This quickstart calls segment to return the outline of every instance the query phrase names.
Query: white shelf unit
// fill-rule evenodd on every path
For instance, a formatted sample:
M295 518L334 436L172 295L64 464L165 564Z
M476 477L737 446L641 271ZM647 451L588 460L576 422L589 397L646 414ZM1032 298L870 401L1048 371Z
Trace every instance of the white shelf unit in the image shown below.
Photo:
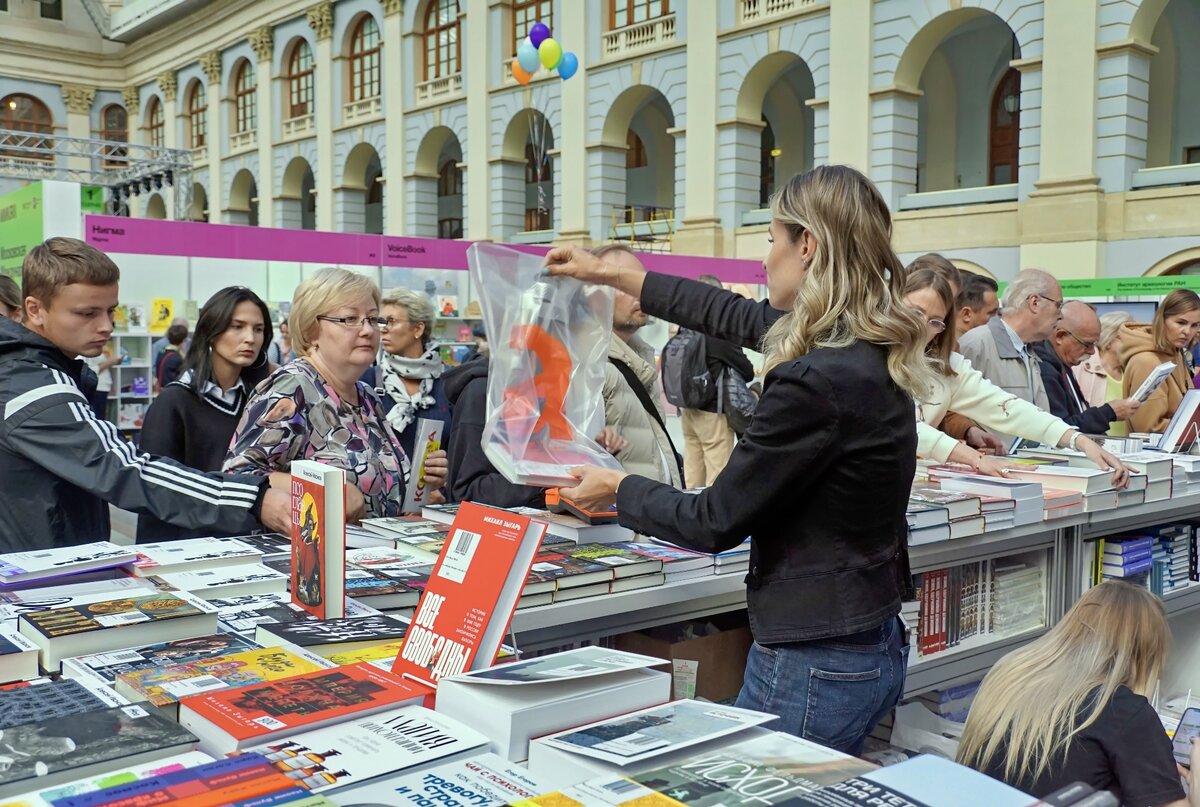
M114 333L111 348L119 354L123 350L128 353L130 363L117 365L112 368L113 384L110 400L115 402L115 416L118 429L128 432L140 432L142 418L157 392L154 387L154 374L152 347L158 336L145 333ZM145 392L134 392L135 379L145 379ZM133 416L140 411L140 416Z

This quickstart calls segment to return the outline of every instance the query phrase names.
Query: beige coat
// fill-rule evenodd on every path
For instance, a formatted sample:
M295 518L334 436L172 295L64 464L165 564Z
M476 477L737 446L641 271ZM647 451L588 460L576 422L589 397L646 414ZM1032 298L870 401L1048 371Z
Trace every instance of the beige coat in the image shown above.
M1048 412L1050 408L1037 357L1033 350L1028 350L1031 374L1027 372L1025 362L1016 348L1000 316L995 316L985 326L973 329L962 336L959 341L959 351L983 377L1001 389ZM1032 375L1032 388L1029 384Z
M1154 343L1151 324L1127 323L1120 327L1121 346L1120 355L1124 368L1122 380L1122 395L1129 398L1140 386L1155 367L1164 362L1173 361L1177 365L1168 377L1128 420L1130 431L1163 433L1187 391L1192 390L1192 380L1188 372L1185 358L1181 352L1161 352Z
M627 472L681 487L678 469L667 434L648 413L619 370L610 361L606 363L603 391L606 425L614 427L630 445L615 455ZM655 367L653 349L635 335L628 345L615 333L611 338L608 355L625 363L644 384L661 417L663 413L658 390L658 373Z

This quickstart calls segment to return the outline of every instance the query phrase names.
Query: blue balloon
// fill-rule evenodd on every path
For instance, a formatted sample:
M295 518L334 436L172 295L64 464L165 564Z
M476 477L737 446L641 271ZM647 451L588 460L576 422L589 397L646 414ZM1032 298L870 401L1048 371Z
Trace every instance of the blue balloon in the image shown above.
M528 36L535 48L540 47L542 41L550 37L551 32L548 26L539 21L534 23L530 28Z
M572 52L566 52L563 55L557 67L558 73L563 80L570 79L576 72L578 68L578 57Z
M527 38L518 48L517 55L517 61L524 70L531 75L537 71L541 65L538 48Z

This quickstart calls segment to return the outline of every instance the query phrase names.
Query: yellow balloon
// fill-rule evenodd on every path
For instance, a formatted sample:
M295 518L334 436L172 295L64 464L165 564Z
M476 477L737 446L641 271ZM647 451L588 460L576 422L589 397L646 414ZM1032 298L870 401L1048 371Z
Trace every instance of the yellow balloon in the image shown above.
M546 69L551 70L555 69L561 60L563 53L561 46L552 38L544 39L538 49L539 58L542 64Z

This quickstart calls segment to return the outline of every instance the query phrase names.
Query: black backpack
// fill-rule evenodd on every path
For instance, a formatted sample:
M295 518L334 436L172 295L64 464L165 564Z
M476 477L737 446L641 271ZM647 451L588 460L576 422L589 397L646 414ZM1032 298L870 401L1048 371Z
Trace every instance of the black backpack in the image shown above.
M680 328L677 334L668 341L662 350L661 363L661 375L665 396L668 402L677 407L691 409L704 409L712 406L716 401L717 385L706 365L705 335L693 330Z

